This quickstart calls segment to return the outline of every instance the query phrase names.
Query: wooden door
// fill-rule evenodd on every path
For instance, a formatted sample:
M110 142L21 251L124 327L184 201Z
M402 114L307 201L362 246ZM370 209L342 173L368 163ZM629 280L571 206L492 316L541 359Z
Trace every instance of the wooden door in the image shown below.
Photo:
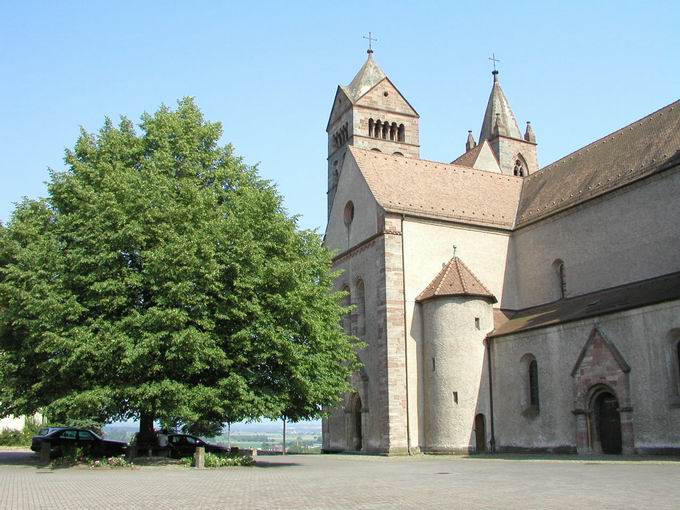
M609 454L620 454L622 450L622 442L620 416L618 409L619 405L615 396L610 393L604 393L598 397L597 404L598 426L602 452Z

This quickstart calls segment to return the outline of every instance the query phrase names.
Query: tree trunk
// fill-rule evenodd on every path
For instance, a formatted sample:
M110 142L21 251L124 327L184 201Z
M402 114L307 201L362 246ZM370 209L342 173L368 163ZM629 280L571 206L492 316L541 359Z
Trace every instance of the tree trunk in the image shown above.
M147 437L154 437L154 418L151 414L142 412L140 416L139 430L140 436Z
M154 430L154 416L151 414L142 412L140 415L140 427L136 442L137 448L136 454L142 454L150 456L153 455L154 448L158 447L156 436Z

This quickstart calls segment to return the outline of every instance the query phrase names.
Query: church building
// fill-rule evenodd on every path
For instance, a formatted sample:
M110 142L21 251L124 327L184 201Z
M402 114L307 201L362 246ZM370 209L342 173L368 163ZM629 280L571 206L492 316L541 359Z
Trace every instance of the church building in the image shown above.
M346 291L353 310L345 319L344 329L366 343L359 355L364 367L351 378L353 390L323 422L323 451L349 451L386 454L463 452L680 453L680 101L675 102L544 167L540 167L536 135L530 122L521 130L495 70L478 140L468 131L464 154L451 154L451 164L420 159L419 114L379 66L369 49L368 59L348 86L338 86L328 122L328 221L324 243L334 252L334 269L341 271L336 287Z

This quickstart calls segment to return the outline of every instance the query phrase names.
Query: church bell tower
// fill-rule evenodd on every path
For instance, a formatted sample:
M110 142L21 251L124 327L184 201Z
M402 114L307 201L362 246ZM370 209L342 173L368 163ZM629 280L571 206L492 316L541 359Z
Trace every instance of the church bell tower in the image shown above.
M540 166L538 162L536 136L529 121L523 136L521 133L516 118L502 89L498 78L499 72L494 69L493 74L493 85L486 109L481 129L479 143L480 144L487 140L495 155L502 173L512 175L524 177L538 170ZM469 134L466 146L467 151L475 146L473 137Z
M372 50L369 46L367 59L349 85L340 85L337 89L326 130L328 135L328 216L330 214L348 145L352 145L364 149L413 158L419 158L419 115L394 85L375 61Z

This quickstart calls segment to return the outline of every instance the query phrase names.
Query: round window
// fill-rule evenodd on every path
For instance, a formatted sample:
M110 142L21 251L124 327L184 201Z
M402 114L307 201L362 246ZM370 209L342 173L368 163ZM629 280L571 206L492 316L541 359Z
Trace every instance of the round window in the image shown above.
M344 212L344 222L346 226L348 226L352 223L354 216L354 206L352 202L353 201L348 201L345 207Z

